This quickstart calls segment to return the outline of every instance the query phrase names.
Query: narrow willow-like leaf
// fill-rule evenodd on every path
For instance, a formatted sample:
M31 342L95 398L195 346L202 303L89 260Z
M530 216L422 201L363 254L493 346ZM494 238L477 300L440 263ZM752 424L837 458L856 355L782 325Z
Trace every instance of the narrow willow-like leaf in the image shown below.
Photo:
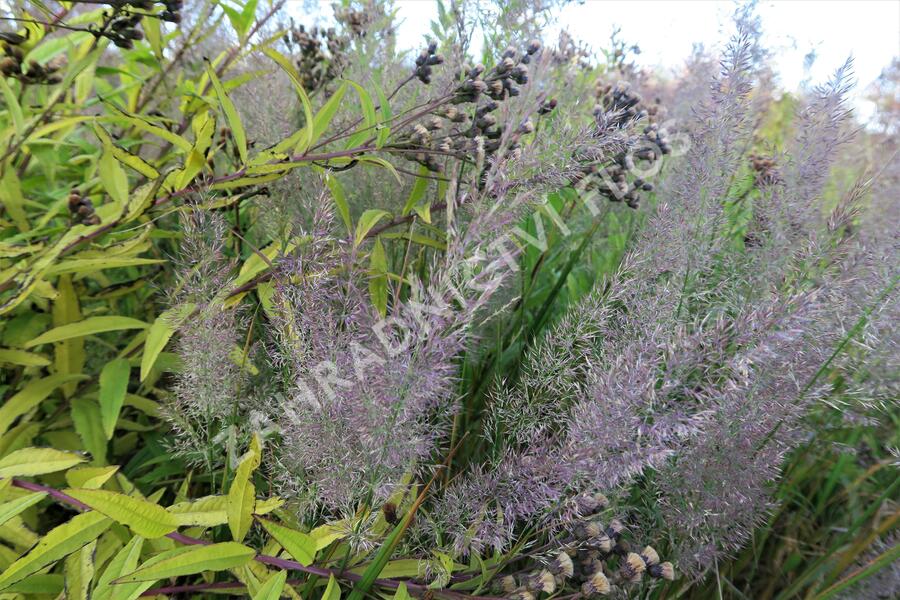
M131 368L129 362L124 359L114 359L106 364L100 373L99 382L99 401L102 424L107 440L112 438L117 420L126 395Z
M246 164L248 159L246 134L238 113L233 103L224 89L211 64L207 62L207 71L213 86L215 90L229 126L240 156L242 164Z
M58 278L56 287L59 295L52 304L53 327L58 327L80 321L82 316L79 296L73 285L71 276L63 275ZM53 348L55 369L57 374L77 374L83 371L86 360L83 338L74 338L55 344ZM77 382L72 381L63 385L63 394L67 397L71 397L77 389ZM59 264L51 266L48 271Z
M84 462L85 458L77 454L58 450L51 448L40 448L30 447L13 452L0 460L0 477L30 476L50 473L67 469L77 464Z
M50 360L42 355L22 350L7 348L0 348L0 363L4 363L29 367L36 367L47 366L50 364Z
M256 593L252 596L253 600L278 600L281 596L287 577L287 571L281 570L270 576L259 588Z
M43 401L56 388L68 382L86 379L88 377L81 375L53 375L29 383L20 391L0 406L0 435L6 432L15 419L31 410Z
M96 538L77 551L67 556L64 562L66 600L88 600L92 580L95 572L94 559L97 543Z
M193 500L181 502L171 506L167 510L175 516L180 526L195 526L210 527L228 523L227 509L229 497L222 495L204 497ZM259 515L268 514L282 505L284 501L279 498L271 498L266 500L260 500L255 503L254 514Z
M407 587L405 583L401 582L398 587L393 597L393 600L410 600L410 596L408 592Z
M196 305L189 303L185 303L177 306L162 313L154 322L149 329L144 344L144 349L141 361L140 380L143 381L149 374L159 355L175 331L194 310Z
M341 594L341 590L339 585L333 574L329 576L329 581L323 594L321 600L340 600Z
M238 542L242 541L246 535L252 523L256 491L251 479L252 474L261 462L261 445L258 435L254 434L251 440L250 448L241 458L229 491L227 508L228 524L234 540Z
M265 47L262 51L278 64L288 75L296 91L301 102L304 113L306 125L304 129L305 133L302 140L295 146L295 152L300 153L306 152L312 143L313 128L314 116L309 98L304 89L299 75L288 58L271 48Z
M119 466L107 466L103 467L78 467L67 470L65 475L67 484L73 488L94 489L98 489L118 471Z
M0 504L0 526L13 517L19 514L29 507L39 502L48 495L44 492L35 492L4 503Z
M241 566L251 560L255 554L253 549L235 542L225 542L214 544L191 547L173 556L150 565L144 565L133 572L116 579L113 583L125 583L141 581L155 581L159 579L189 575L209 571L220 571Z
M388 300L387 265L387 261L385 251L380 239L376 237L370 257L369 291L371 300L376 310L382 318L386 316Z
M357 223L354 243L357 247L364 240L371 229L382 219L386 217L390 217L390 213L384 210L378 209L369 209L364 211Z
M87 512L75 516L69 521L56 527L47 533L32 550L16 561L0 574L0 591L66 556L78 550L98 537L114 522L110 519L96 512Z
M99 333L123 330L148 328L149 324L134 318L119 316L99 316L88 318L78 322L54 328L41 335L25 344L26 348L37 346L41 344L82 337Z
M317 142L328 128L338 109L339 108L347 87L347 83L342 83L316 114L313 120L313 126L312 143Z
M105 466L107 462L107 440L103 432L99 406L96 402L86 397L81 397L71 400L70 414L75 430L81 438L85 450L91 454L93 466Z
M111 585L113 580L134 570L138 563L143 545L144 540L139 536L134 536L120 551L116 553L105 569L98 578L97 583L92 595L92 600L122 600L130 596L130 592L142 584Z
M267 532L296 560L304 566L310 565L314 560L316 552L316 543L314 539L307 534L295 530L270 520L264 519L257 519Z
M151 539L163 536L177 529L178 523L175 517L159 505L135 496L129 496L112 491L96 489L67 489L66 493L95 510L130 528L134 533L142 537Z
M326 172L325 179L330 191L339 215L347 228L348 234L352 234L353 228L348 202L342 186L337 178L332 174Z

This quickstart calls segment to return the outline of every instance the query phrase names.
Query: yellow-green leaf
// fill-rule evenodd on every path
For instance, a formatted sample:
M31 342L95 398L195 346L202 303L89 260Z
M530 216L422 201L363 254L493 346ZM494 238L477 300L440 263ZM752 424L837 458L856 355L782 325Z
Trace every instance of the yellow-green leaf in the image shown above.
M98 489L118 471L119 466L91 467L85 466L70 469L65 473L66 481L70 487L88 489Z
M120 207L124 207L128 199L128 187L127 176L119 163L113 155L110 147L106 146L98 162L98 168L101 181L107 192Z
M3 403L0 407L0 435L4 434L15 419L28 412L37 406L56 388L69 382L88 378L82 375L53 375L38 380L29 382L22 390Z
M311 565L314 560L316 552L316 542L310 535L294 530L288 527L266 519L257 519L267 532L298 562L305 566Z
M94 573L94 556L97 544L96 538L77 551L67 556L64 562L65 576L65 594L66 600L88 600L90 588Z
M349 205L343 188L338 179L332 173L326 173L325 180L332 194L335 205L342 220L345 224L347 228L348 234L352 234L353 227L350 215Z
M39 354L29 352L21 350L6 348L0 348L0 363L4 363L32 367L46 366L50 364L50 360Z
M161 537L177 529L178 523L175 517L159 505L135 496L129 496L106 490L94 489L67 489L66 493L95 510L132 529L134 533L145 538L154 538Z
M361 215L356 227L355 244L357 247L364 240L371 229L382 219L386 217L390 217L390 213L384 210L378 209L368 209Z
M96 512L87 512L75 516L69 521L50 530L30 552L16 561L0 574L0 591L83 547L98 537L112 524L112 520Z
M77 454L58 450L51 448L43 448L29 447L13 452L0 460L0 477L30 476L50 473L67 469L77 464L84 462L85 458Z
M178 521L180 526L193 526L210 527L224 524L228 522L227 510L228 504L228 497L223 495L214 495L177 503L168 508L169 512L173 514ZM267 514L280 507L284 501L277 497L256 502L253 514L260 515Z
M237 111L233 103L228 96L214 70L209 62L207 62L207 71L216 93L230 128L240 156L242 164L247 164L247 143L244 128Z
M161 579L195 574L207 571L220 571L241 566L251 560L255 554L253 549L235 542L224 542L215 544L190 547L185 551L178 552L176 555L151 565L147 564L128 574L113 581L118 584L142 581L155 581Z
M63 275L58 278L57 286L58 294L52 305L53 326L58 327L80 321L82 316L78 294L74 288L71 276ZM74 338L54 344L54 361L57 375L82 373L86 359L83 338ZM68 399L77 389L77 382L69 382L63 386L63 393Z
M339 585L333 574L329 576L329 581L323 594L320 600L340 600L341 594L341 590Z
M253 600L279 600L287 578L287 571L280 570L269 577L259 588L256 593L252 596Z
M29 231L30 227L24 208L25 200L22 194L20 182L15 169L12 165L8 165L4 170L3 176L0 180L0 200L11 218L20 232L24 232Z
M0 524L3 524L11 518L19 514L29 507L40 501L48 495L44 492L35 492L4 503L0 505Z
M393 597L393 600L410 600L410 596L407 589L406 584L401 581Z
M313 120L313 133L311 143L317 142L328 128L339 107L347 88L347 84L343 82L334 93L316 114Z
M26 348L37 346L42 344L75 338L79 338L99 333L111 331L148 328L149 324L134 318L119 316L100 316L88 318L78 322L69 324L52 329L25 344Z
M314 118L310 101L304 89L299 75L289 59L272 48L266 46L262 51L278 64L288 75L297 93L302 105L307 126L304 128L305 134L302 139L295 148L295 152L299 154L305 152L310 146L312 142L313 129L311 125L314 121Z
M142 584L113 585L111 581L134 570L139 560L144 540L139 536L134 536L125 546L122 550L116 553L98 579L97 584L92 595L92 600L124 600L132 597L133 590Z
M148 376L160 353L175 331L194 310L196 305L189 303L185 303L177 306L162 313L154 322L147 333L141 363L140 381L142 381Z
M382 317L386 317L388 299L387 270L387 261L385 252L382 244L380 238L376 237L370 257L369 289L371 301L378 312Z
M239 542L243 540L250 528L255 502L255 487L251 480L252 474L261 462L261 444L258 435L254 434L251 440L250 449L241 457L229 490L227 508L228 524L234 540Z
M99 402L102 425L107 440L112 438L117 420L127 392L130 373L130 365L127 359L114 359L106 364L101 371L99 379Z
M99 404L86 397L79 397L71 400L70 414L75 430L81 438L83 446L92 456L92 463L96 466L106 466L107 440L102 428Z

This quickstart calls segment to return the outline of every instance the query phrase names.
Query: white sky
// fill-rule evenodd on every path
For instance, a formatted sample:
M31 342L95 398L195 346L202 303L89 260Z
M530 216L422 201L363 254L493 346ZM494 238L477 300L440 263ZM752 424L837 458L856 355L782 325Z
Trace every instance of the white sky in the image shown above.
M859 116L866 118L872 109L860 97L865 89L896 56L900 56L900 0L846 0L842 1L768 0L759 2L757 11L762 20L765 44L773 53L773 60L782 85L787 91L796 90L808 76L814 84L822 82L849 56L854 56L856 74L859 84L856 89ZM559 13L559 24L575 37L598 49L605 46L614 27L621 27L621 40L640 45L642 53L635 61L644 66L671 69L679 67L690 53L694 43L701 42L708 47L717 47L727 40L732 30L730 17L735 7L734 2L710 0L587 0L582 4L571 4ZM435 0L395 0L399 20L404 21L399 29L400 46L418 47L437 13ZM804 73L804 56L812 49L818 56L810 72Z

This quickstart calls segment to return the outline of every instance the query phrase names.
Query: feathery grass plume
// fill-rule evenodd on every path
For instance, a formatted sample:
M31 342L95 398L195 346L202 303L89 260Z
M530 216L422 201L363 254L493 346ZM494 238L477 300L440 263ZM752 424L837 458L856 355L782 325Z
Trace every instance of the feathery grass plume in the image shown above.
M195 305L193 314L180 324L176 352L182 365L174 377L173 392L170 403L163 412L175 431L175 450L190 462L204 464L208 467L221 464L223 453L219 451L228 441L221 438L238 406L238 395L244 375L233 354L243 347L239 332L241 312L223 309L221 293L226 290L232 265L225 255L228 225L218 214L198 209L187 211L182 219L182 243L177 261L180 266L179 281L172 305Z

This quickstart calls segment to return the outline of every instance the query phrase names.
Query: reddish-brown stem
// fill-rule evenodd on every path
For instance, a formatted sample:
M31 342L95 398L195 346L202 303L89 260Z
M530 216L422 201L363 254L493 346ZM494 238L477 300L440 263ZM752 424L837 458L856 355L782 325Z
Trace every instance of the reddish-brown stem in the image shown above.
M298 562L291 560L262 554L258 554L253 557L257 562L283 569L299 571L313 575L326 578L333 576L339 579L355 582L361 580L362 576L356 573L345 571L340 571L312 566L305 566ZM39 484L14 478L11 482L13 486L35 492L44 492L59 502L85 511L91 510L89 506L57 489ZM389 589L397 589L403 582L411 593L422 595L428 591L427 586L410 582L404 582L387 579L376 579L374 585ZM209 545L213 542L196 538L174 531L164 536L186 545ZM502 600L497 598L469 596L461 593L441 590L439 594L451 599L462 600ZM216 584L215 588L203 588L210 589L242 586L242 584ZM155 593L166 593L158 590ZM183 588L191 586L176 586Z

